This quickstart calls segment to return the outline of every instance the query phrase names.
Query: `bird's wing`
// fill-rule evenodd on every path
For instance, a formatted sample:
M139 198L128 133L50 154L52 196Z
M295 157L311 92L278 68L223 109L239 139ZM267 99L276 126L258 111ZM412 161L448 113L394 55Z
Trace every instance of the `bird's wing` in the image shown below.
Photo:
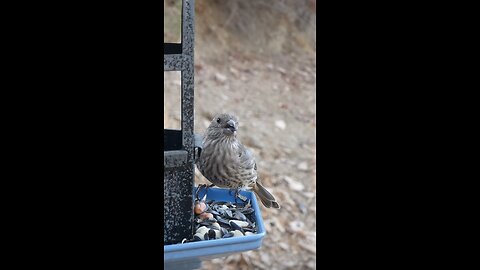
M247 169L252 169L256 171L258 169L257 168L254 156L252 152L244 146L242 145L240 145L239 149L238 147L239 155L239 159L241 164Z

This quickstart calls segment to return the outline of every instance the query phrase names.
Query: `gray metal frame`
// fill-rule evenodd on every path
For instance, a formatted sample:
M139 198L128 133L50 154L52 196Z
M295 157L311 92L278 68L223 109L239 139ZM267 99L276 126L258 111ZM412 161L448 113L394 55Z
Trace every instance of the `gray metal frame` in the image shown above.
M165 244L181 243L182 239L191 237L193 230L193 198L192 193L194 185L195 140L193 130L194 132L194 34L195 30L194 11L194 0L182 0L182 31L181 44L164 44L164 48L170 48L168 52L164 52L164 71L181 71L181 97L182 102L181 107L181 134L182 144L181 149L177 149L169 151L164 151L164 194L165 198L164 207L164 240Z

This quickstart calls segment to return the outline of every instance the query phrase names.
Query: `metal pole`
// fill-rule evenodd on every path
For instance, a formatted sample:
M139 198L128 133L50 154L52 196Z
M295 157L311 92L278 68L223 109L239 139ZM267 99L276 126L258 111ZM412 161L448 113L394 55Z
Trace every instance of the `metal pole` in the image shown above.
M194 226L193 217L194 219L193 211L194 163L194 96L194 0L182 0L182 34L181 53L178 45L166 44L163 46L169 50L164 53L164 71L181 71L181 93L182 97L181 112L182 117L181 122L182 131L165 130L164 145L169 151L164 152L165 161L164 164L164 241L165 245L179 243L185 238L190 238L193 233Z

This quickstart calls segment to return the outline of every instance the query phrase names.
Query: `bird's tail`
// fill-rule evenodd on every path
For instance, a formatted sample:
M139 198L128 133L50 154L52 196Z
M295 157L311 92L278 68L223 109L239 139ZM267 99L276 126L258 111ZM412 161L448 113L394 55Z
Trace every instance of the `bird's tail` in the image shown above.
M280 205L276 202L276 200L272 194L264 187L262 186L260 182L258 182L258 181L254 184L252 189L257 196L261 201L265 207L270 208L274 207L272 208L280 209Z

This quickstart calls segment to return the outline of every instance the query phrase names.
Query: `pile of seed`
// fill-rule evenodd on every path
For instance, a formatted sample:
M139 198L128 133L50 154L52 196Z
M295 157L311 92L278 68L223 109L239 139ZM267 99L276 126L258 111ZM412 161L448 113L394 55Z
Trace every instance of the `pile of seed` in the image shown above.
M193 238L189 240L185 239L181 243L226 238L252 235L257 232L254 210L251 206L251 202L249 201L245 203L234 203L222 201L205 201L204 199L195 201L194 213L195 211L195 232Z

